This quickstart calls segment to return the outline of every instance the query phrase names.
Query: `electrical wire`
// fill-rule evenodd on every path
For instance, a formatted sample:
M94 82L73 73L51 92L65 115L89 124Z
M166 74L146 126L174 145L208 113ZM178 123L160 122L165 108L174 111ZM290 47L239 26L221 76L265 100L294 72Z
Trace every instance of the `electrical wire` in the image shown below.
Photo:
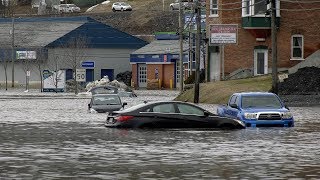
M302 1L288 0L279 0L282 2L295 3L309 4L310 3L320 3L320 1Z

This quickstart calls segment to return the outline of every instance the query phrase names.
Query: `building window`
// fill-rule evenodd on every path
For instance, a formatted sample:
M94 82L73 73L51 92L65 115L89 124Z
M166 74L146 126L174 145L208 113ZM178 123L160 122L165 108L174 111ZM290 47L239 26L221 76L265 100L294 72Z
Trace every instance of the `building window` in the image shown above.
M265 17L266 15L267 10L271 8L271 4L265 4L267 3L263 0L242 0L242 16L261 16ZM276 14L278 18L280 15L280 1L278 0L276 0L276 6L277 10Z
M302 60L304 56L304 51L303 53L304 45L303 35L293 35L291 39L291 59L296 60Z
M210 0L210 16L218 16L218 0Z

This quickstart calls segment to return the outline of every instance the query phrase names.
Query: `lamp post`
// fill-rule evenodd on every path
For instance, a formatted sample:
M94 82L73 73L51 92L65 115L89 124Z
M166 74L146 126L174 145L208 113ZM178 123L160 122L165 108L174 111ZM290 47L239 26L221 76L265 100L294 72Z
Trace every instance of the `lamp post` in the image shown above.
M15 54L14 41L14 18L12 15L12 31L11 29L12 37L11 41L12 49L11 57L12 63L12 87L14 87L14 62L15 64L14 60L15 62L14 58L15 60L15 56L14 52Z

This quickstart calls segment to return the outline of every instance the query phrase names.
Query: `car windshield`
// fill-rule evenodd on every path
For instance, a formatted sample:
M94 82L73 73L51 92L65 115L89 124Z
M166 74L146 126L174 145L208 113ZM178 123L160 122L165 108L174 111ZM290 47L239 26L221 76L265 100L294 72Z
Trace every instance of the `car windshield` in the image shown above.
M73 5L69 5L69 7L78 7L74 5Z
M125 6L129 6L129 4L125 3L120 3L120 5Z
M282 107L282 105L278 98L276 96L272 95L259 95L253 96L249 95L251 96L243 96L242 99L242 106L244 109L253 108L276 108L278 109Z
M93 97L93 104L98 105L116 105L121 104L120 98L117 96L95 96L97 97Z

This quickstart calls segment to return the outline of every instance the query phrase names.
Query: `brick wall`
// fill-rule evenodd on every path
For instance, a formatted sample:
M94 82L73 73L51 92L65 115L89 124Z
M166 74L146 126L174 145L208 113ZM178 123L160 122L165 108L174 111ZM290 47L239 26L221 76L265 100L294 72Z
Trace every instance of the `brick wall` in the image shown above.
M130 85L134 88L137 88L138 87L138 83L137 70L137 64L132 64L132 82L134 82Z
M294 34L302 34L304 37L304 56L305 58L320 48L320 23L319 19L320 15L320 11L285 11L285 9L304 9L320 7L319 3L308 3L304 4L300 3L295 3L281 2L280 9L284 9L280 14L280 27L278 31L278 68L289 68L302 61L290 60L291 56L291 36ZM224 54L225 70L226 75L240 68L253 68L254 60L254 47L260 45L266 46L271 50L271 36L267 37L265 42L257 42L256 39L248 30L241 27L242 20L241 17L242 14L241 9L235 10L231 10L219 11L219 18L214 18L209 16L210 0L207 0L207 37L209 37L209 24L238 24L238 44L236 45L232 44L226 45ZM235 1L233 0L219 0L219 9L233 9L241 7L241 3L221 6L221 4L240 2L240 0ZM268 64L270 69L272 64L271 51L269 51L268 56Z

